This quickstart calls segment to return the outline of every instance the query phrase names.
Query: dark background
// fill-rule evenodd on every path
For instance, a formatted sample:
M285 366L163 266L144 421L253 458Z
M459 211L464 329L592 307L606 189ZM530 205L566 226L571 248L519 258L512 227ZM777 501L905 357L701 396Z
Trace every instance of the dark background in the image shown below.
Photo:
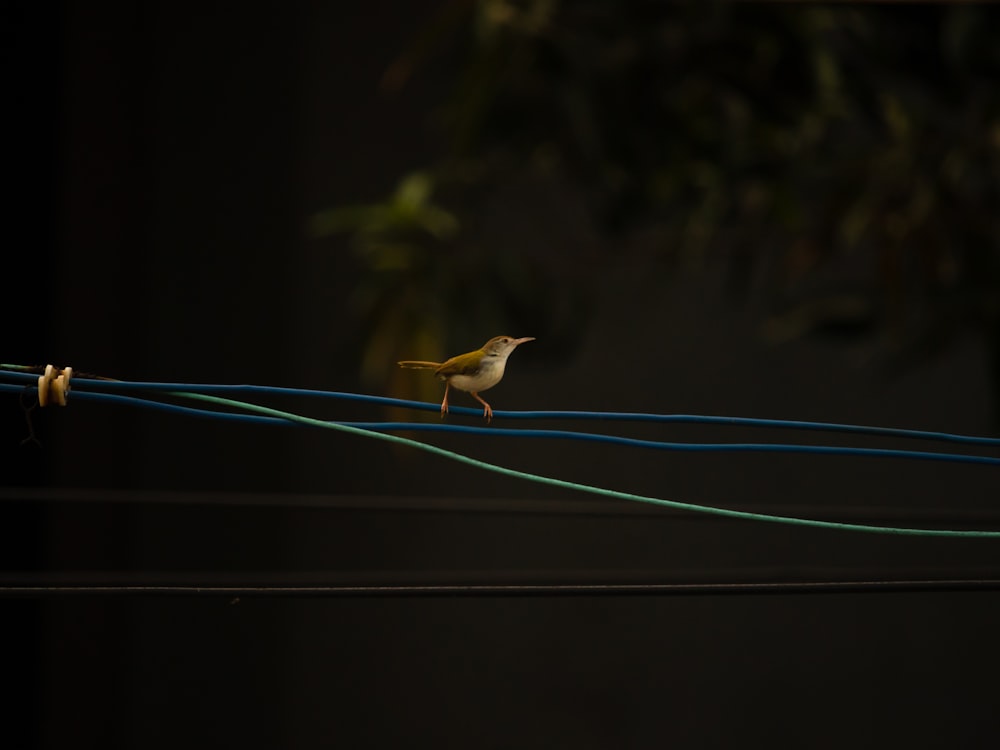
M947 342L893 367L891 338L866 323L850 335L767 337L771 299L758 287L732 294L733 256L709 251L690 264L651 250L651 222L606 232L589 201L590 182L489 178L472 186L490 199L454 210L471 230L445 249L405 234L436 272L404 288L415 327L386 334L384 309L359 302L359 289L391 294L351 231L316 238L309 222L332 206L380 204L406 173L427 169L453 147L439 103L467 95L454 82L467 57L462 26L442 38L403 87L386 87L383 76L443 5L379 0L361 5L298 3L280 8L184 9L160 1L129 9L61 3L8 13L5 61L9 125L4 362L55 363L120 379L263 384L437 398L440 388L401 379L393 365L427 337L445 354L471 349L498 332L539 337L514 353L506 378L489 399L497 409L578 409L777 417L995 434L991 336L959 317ZM774 746L986 746L996 733L998 601L994 592L652 596L7 596L0 601L5 640L5 727L23 747L151 747L229 743L257 747L351 744L503 747ZM41 446L20 443L28 431L18 400L4 395L0 552L6 583L636 583L997 578L996 542L888 537L735 522L604 502L487 474L437 458L333 433L229 425L79 401L31 415ZM770 455L679 455L570 444L439 437L434 442L504 466L687 502L874 523L953 526L994 522L1000 479L992 467ZM620 432L677 440L774 440L771 434L672 427ZM326 418L381 418L375 406L290 401L278 404ZM969 118L993 128L995 103ZM868 266L862 249L835 263ZM463 192L440 177L443 198Z

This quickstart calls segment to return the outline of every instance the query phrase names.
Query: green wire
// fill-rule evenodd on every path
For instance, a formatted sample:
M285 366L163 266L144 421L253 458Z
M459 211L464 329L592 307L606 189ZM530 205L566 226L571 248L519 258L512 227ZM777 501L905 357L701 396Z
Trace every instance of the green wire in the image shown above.
M476 459L442 448L400 436L325 421L263 406L209 395L183 392L171 392L176 396L229 407L299 423L385 441L414 448L484 470L549 486L563 488L616 499L645 503L669 508L753 521L778 523L805 527L884 534L957 538L1000 538L1000 531L927 529L845 523L750 512L669 500L619 491L535 474L508 468Z

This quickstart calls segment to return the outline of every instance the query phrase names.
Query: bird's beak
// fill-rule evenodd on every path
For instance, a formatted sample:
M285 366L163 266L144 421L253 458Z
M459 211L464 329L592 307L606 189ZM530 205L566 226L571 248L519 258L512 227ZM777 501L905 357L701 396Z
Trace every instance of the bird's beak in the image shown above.
M522 338L516 339L512 342L515 346L524 343L535 340L535 337L524 337Z

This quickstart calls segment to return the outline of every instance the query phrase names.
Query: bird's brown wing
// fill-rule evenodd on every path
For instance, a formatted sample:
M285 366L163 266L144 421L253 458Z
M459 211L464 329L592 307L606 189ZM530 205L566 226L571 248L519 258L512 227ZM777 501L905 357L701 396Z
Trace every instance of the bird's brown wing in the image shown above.
M478 351L452 357L439 365L436 370L436 374L442 378L457 375L475 375L479 371L482 361L481 352Z

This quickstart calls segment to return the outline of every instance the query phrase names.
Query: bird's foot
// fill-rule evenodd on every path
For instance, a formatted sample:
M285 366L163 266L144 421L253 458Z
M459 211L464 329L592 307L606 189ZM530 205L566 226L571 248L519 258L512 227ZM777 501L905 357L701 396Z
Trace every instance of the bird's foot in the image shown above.
M475 392L471 392L471 395L484 406L484 411L483 415L487 422L491 422L493 415L493 411L489 404L483 399Z

